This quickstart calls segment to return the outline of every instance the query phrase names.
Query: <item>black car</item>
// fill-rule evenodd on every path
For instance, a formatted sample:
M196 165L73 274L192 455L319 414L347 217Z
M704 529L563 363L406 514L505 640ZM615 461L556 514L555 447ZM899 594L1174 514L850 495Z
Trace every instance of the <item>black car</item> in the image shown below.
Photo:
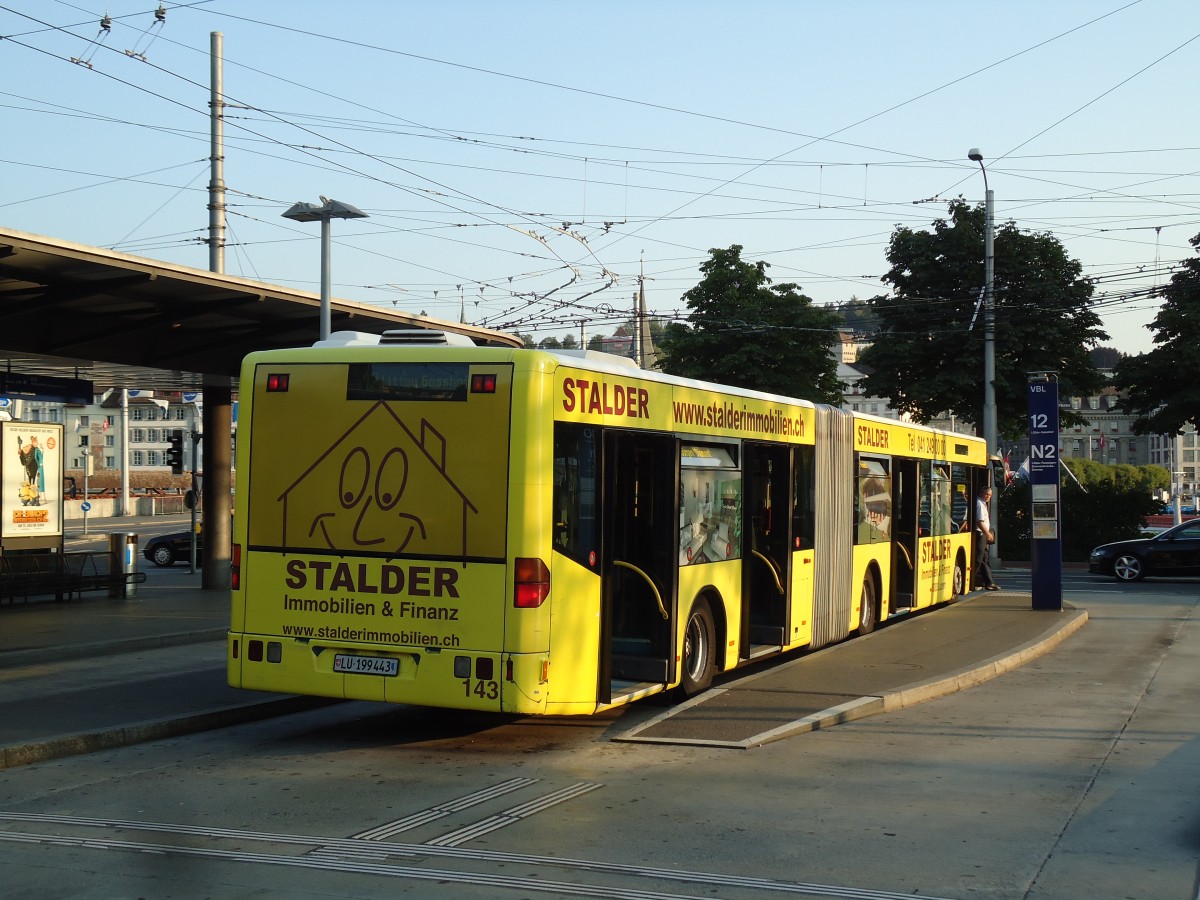
M143 555L149 561L160 567L168 567L178 562L189 562L191 557L191 531L182 531L149 538L143 549ZM197 533L197 562L201 561L203 544L203 534Z
M1091 573L1112 576L1123 581L1136 581L1148 576L1175 576L1200 575L1200 518L1181 523L1153 537L1112 543L1099 546L1091 551L1089 569Z

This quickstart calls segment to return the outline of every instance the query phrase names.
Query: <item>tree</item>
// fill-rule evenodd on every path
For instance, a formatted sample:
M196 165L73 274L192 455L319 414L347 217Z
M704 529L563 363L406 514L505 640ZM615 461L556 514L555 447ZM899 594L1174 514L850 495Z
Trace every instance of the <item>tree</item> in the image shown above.
M841 404L843 389L836 376L836 362L832 354L839 318L836 313L816 305L792 283L773 285L766 274L766 262L748 263L741 258L742 247L736 244L726 249L710 249L711 257L699 266L704 278L682 296L691 311L687 324L672 323L667 326L658 345L660 369L667 373L822 402Z
M937 219L929 232L900 227L893 233L886 256L892 267L882 280L892 286L892 296L877 296L868 301L881 322L872 345L858 359L870 371L862 383L867 393L889 398L893 407L924 423L947 412L979 426L983 420L983 311L976 312L984 280L985 209L958 199L949 204L949 220ZM1089 348L1107 337L1092 306L1092 285L1081 276L1082 265L1068 256L1059 241L1049 234L1023 232L1008 221L994 235L995 387L998 433L1013 438L1026 432L1026 374L1037 370L1058 372L1060 396L1085 396L1099 392L1104 382L1088 356ZM1061 419L1066 425L1083 424L1087 419L1064 408Z
M1163 290L1164 302L1150 327L1155 333L1155 349L1134 357L1126 357L1118 364L1114 381L1128 396L1120 402L1120 408L1137 416L1132 427L1136 433L1177 434L1188 421L1200 427L1200 381L1196 378L1200 369L1200 258L1193 257L1186 260ZM1200 234L1189 241L1200 252Z
M846 303L837 305L836 309L842 320L843 325L846 330L863 335L872 335L878 327L878 317L871 307L869 302L853 296Z

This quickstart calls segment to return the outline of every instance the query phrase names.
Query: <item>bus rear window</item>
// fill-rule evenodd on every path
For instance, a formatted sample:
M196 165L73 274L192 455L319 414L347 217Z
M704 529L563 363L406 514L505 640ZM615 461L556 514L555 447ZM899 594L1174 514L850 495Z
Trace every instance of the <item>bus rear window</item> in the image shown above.
M427 362L419 363L374 362L370 363L351 363L348 367L346 400L368 400L466 402L470 380L469 365L464 363Z

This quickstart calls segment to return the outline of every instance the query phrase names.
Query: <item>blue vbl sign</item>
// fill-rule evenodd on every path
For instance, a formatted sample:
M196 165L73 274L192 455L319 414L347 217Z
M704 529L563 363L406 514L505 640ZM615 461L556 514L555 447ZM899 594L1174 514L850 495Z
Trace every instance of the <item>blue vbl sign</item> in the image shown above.
M1058 446L1059 426L1058 383L1053 374L1031 376L1028 386L1027 402L1030 454L1029 471L1032 496L1031 522L1032 582L1032 605L1034 609L1062 610L1061 501Z

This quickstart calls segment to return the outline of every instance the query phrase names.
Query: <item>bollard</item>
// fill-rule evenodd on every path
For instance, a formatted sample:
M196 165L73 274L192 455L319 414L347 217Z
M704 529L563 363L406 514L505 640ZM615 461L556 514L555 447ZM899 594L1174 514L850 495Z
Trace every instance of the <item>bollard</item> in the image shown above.
M112 579L109 584L108 597L113 598L124 598L132 596L136 593L136 585L133 579L137 572L137 545L138 535L134 533L115 533L109 535L109 572Z

